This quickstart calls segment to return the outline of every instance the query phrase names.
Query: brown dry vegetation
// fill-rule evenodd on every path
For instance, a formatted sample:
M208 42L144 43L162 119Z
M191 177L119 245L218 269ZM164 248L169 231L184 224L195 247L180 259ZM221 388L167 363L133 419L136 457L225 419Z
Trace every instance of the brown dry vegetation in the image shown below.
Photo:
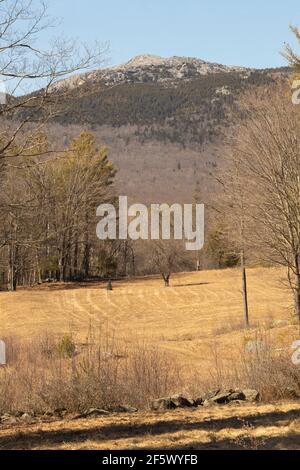
M133 415L112 415L108 417L96 419L62 421L10 428L2 426L0 430L0 449L31 450L41 449L62 450L121 450L146 449L181 450L209 450L232 449L252 450L263 449L287 449L294 450L299 449L300 429L300 403L281 403L274 405L259 405L231 406L218 408L187 410L180 410L162 413L146 412Z
M31 338L46 331L56 334L64 334L71 330L76 334L78 340L85 340L92 322L94 328L107 327L128 337L134 331L138 336L150 339L161 347L187 355L194 365L202 361L198 347L202 345L204 339L212 339L216 330L227 328L230 333L230 341L241 334L230 331L232 325L240 325L243 318L243 310L241 292L241 275L238 269L224 270L177 274L172 277L170 288L165 288L160 277L141 278L133 280L115 282L113 292L107 292L105 283L61 284L45 284L41 287L21 289L14 293L1 293L0 298L1 320L1 335ZM285 271L272 268L249 269L249 301L252 324L262 324L275 320L291 320L293 303L289 289L285 287Z
M151 399L164 395L183 392L195 397L213 386L250 387L259 389L265 403L289 398L291 390L299 393L300 373L291 361L291 342L297 338L297 325L292 315L292 300L289 289L284 285L284 270L270 268L249 269L249 301L252 327L248 330L244 330L240 270L213 271L173 275L170 288L165 288L161 279L157 277L115 282L113 292L108 292L102 283L64 284L46 284L37 288L26 288L14 293L0 293L1 337L7 338L9 366L1 372L1 411L25 410L40 413L56 407L65 407L71 414L95 406L126 404L147 410ZM162 414L143 411L133 415L113 415L95 420L76 420L9 427L1 425L0 448L104 448L108 449L129 448L290 448L296 445L299 428L300 403L288 401L279 405L249 405L176 411ZM72 334L78 353L73 359L62 357L57 350L57 343L64 334ZM245 348L249 341L264 341L265 350L246 353Z
M160 277L115 282L113 292L107 292L105 283L79 284L46 284L41 287L21 289L16 293L0 293L1 329L1 337L18 336L24 339L29 339L45 333L64 334L71 331L77 342L85 342L92 324L94 331L107 330L116 337L126 338L130 342L138 338L150 341L152 345L175 354L187 364L205 369L204 363L208 361L207 350L217 340L219 346L224 346L225 355L232 352L235 344L244 339L244 332L241 328L243 320L243 312L240 270L235 269L173 275L170 288L165 288ZM284 285L285 271L272 268L249 269L249 301L252 326L270 326L277 320L287 321L287 326L274 330L274 334L286 335L288 341L297 333L293 326L292 315L293 303L289 289ZM250 337L256 334L251 331L246 333Z

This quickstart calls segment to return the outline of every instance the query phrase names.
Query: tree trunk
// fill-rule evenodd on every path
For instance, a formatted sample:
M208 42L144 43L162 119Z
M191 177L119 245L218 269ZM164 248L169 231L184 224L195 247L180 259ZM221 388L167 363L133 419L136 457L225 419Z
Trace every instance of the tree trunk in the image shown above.
M87 235L85 244L84 248L83 257L82 268L84 279L88 279L90 272L90 248L91 248L89 243L88 240L88 235Z
M87 211L86 213L85 219L84 236L84 247L83 252L82 269L83 275L85 279L89 278L90 272L90 268L91 248L91 244L89 234L90 226L89 219L89 215Z
M9 248L9 277L9 290L12 291L13 291L13 287L14 269L14 253L13 244L11 241Z
M245 263L244 253L242 251L241 256L241 260L242 280L243 299L244 307L244 312L245 322L247 329L249 326L249 313L248 300L247 281L247 276L246 272Z
M38 278L38 284L42 284L42 279L41 270L40 266L38 253L36 253L36 267Z
M74 276L77 281L78 278L78 270L79 262L78 264L79 252L78 236L78 232L76 230L75 235L74 253L74 263L73 261L74 267Z
M61 283L66 281L66 236L64 233L62 243L60 250L59 262L59 266L60 276L59 278Z
M9 249L9 282L10 290L12 291L16 291L17 289L17 266L18 248L16 244L17 232L16 226L14 226L14 231L13 235L11 232L11 239Z
M295 289L295 309L299 324L299 333L300 331L300 289L299 287Z
M300 332L300 277L299 260L297 255L296 257L296 265L295 284L295 288L294 292L295 300L295 310L297 317L299 325L299 334Z
M63 258L62 251L60 254L58 263L59 267L59 281L62 282L64 281L63 272Z
M132 275L135 276L136 274L136 269L135 254L133 249L132 248L131 259L131 263Z
M165 283L165 287L169 287L170 285L170 274L164 274L163 272L163 276L162 274Z

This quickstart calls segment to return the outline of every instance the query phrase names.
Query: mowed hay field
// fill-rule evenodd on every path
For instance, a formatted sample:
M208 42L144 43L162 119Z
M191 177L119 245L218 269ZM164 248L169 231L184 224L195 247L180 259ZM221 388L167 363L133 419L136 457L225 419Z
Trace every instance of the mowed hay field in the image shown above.
M166 289L160 277L154 277L114 282L114 291L108 292L104 283L77 285L46 284L37 288L21 289L15 293L0 293L0 307L1 315L0 336L5 337L16 336L30 339L46 332L57 335L65 334L71 331L77 342L85 342L91 327L95 332L104 331L116 337L126 338L129 343L141 338L158 347L173 353L186 364L204 367L205 362L210 361L206 349L216 342L222 347L224 357L233 353L234 347L245 340L245 332L243 328L243 307L241 287L241 275L238 269L211 271L177 274L172 277L170 287ZM291 294L286 286L284 270L273 268L248 269L248 281L250 316L253 327L264 326L288 342L297 335L297 327L292 319L293 305ZM277 325L281 327L270 328Z
M0 293L1 323L1 338L17 337L29 340L45 333L59 336L71 332L77 344L86 344L91 329L128 341L129 345L141 340L159 350L166 351L182 366L185 383L189 386L215 369L221 358L232 362L245 348L245 342L256 338L261 331L271 337L273 347L279 350L289 350L292 341L298 337L298 328L293 315L293 304L291 295L285 284L285 274L283 270L258 268L248 270L248 280L251 327L248 331L243 328L243 308L240 270L232 270L177 274L172 277L171 287L165 288L161 279L156 277L114 282L114 291L108 292L104 283L78 285L49 284L30 289L20 289L17 293ZM300 400L289 399L268 403L232 405L158 412L143 409L137 413L115 413L94 419L75 419L69 414L65 419L44 417L34 424L0 424L0 449L168 449L300 449Z

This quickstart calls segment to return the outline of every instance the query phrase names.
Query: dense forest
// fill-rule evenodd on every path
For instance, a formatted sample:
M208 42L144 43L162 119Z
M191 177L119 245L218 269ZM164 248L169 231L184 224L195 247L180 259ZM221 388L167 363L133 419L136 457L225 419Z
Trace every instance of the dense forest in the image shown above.
M234 106L242 92L250 88L273 83L275 72L267 71L233 72L209 74L195 80L187 81L177 81L167 85L163 83L126 83L111 87L105 87L101 82L91 85L84 85L78 98L74 94L65 111L54 119L62 124L78 124L94 126L106 125L116 127L127 125L137 126L136 135L143 141L155 139L163 142L196 143L201 145L219 135L223 127L229 124Z

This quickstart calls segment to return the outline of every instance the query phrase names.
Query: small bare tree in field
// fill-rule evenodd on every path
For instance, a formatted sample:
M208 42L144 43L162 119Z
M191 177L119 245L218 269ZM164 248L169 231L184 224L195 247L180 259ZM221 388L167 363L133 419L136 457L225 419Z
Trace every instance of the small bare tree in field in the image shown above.
M185 252L183 242L172 240L160 240L151 242L150 255L150 262L153 268L160 273L164 281L166 287L170 287L170 279L173 273L181 271L191 265L191 261L192 260L188 259L187 252Z
M259 258L270 263L284 266L287 270L287 274L290 286L294 293L295 303L295 310L300 323L300 133L299 108L292 105L285 87L281 85L274 90L262 90L262 94L249 95L244 104L244 111L246 118L240 127L232 152L232 160L229 164L232 180L239 184L243 205L243 212L247 218L247 223L244 227L243 238ZM237 166L239 170L238 175L236 171ZM235 213L239 215L238 208Z

